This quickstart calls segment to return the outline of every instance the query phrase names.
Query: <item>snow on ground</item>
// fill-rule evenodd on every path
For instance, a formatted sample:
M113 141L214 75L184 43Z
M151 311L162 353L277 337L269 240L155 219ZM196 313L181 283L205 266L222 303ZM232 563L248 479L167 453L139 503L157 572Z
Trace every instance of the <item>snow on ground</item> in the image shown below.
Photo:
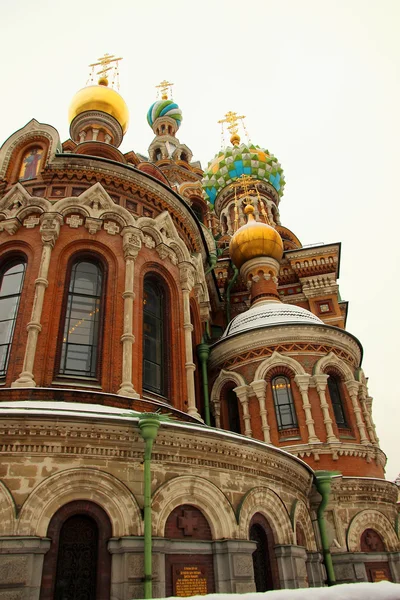
M287 589L262 593L248 593L240 595L236 594L211 594L204 596L193 596L190 600L239 600L277 600L400 600L400 584L396 584L385 581L377 583L366 583L342 584L330 587L318 588L307 588L292 590ZM170 598L167 600L181 600L177 598Z

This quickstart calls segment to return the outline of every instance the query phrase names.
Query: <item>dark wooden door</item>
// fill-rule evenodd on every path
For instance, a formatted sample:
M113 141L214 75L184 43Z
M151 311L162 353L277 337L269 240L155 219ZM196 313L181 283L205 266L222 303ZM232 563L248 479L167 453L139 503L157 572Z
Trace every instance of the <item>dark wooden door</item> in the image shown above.
M61 529L60 535L54 600L96 600L96 594L98 535L98 527L94 520L85 515L74 515L66 520Z
M272 574L269 556L267 535L261 525L257 524L253 524L250 528L250 540L257 542L257 548L253 553L252 557L253 559L254 577L257 592L263 592L274 589Z

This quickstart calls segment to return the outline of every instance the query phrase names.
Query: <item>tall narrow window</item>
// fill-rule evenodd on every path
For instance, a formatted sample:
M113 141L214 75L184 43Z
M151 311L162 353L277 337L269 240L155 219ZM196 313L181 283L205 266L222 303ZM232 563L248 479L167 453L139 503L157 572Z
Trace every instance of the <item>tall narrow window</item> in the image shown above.
M165 303L164 291L160 285L155 281L150 279L146 279L144 285L143 310L143 388L151 392L161 395L166 395L166 377L164 365L164 354L165 350L164 345L164 325Z
M328 379L328 388L336 423L340 427L348 427L347 423L341 395L340 385L338 380L334 375L330 375Z
M272 385L275 409L278 426L278 430L283 430L298 427L297 419L291 391L290 381L287 377L279 376L272 379Z
M236 433L241 433L240 418L238 403L238 399L233 389L228 391L227 396L226 395L227 400L228 418L229 430Z
M81 259L73 264L69 285L61 354L60 368L59 372L63 375L88 377L95 378L97 373L101 309L103 278L103 271L97 263Z
M1 280L0 297L0 377L5 377L9 360L11 346L18 310L25 272L25 263L21 261L10 266L6 267L2 274Z

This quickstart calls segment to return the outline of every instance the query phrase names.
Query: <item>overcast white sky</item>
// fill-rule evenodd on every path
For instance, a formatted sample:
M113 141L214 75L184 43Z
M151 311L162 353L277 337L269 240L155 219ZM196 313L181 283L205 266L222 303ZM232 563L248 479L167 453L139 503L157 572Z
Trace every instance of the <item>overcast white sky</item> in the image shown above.
M399 340L399 212L400 76L400 0L215 0L152 2L128 0L70 0L66 3L47 0L1 2L0 41L2 64L0 143L32 118L56 126L63 140L68 138L67 108L74 93L86 83L89 64L106 52L123 56L120 70L121 92L130 107L131 121L121 149L145 153L154 135L146 122L146 111L156 97L155 85L165 78L175 83L174 97L183 111L183 123L178 134L181 141L187 144L204 167L220 148L220 126L216 123L230 109L245 115L251 140L275 153L284 168L287 183L281 205L281 222L295 232L304 244L342 241L340 288L342 298L350 301L347 329L361 340L365 353L363 367L370 380L370 392L374 399L374 415L382 448L388 455L387 477L393 480L400 471L399 446L400 429L398 344Z

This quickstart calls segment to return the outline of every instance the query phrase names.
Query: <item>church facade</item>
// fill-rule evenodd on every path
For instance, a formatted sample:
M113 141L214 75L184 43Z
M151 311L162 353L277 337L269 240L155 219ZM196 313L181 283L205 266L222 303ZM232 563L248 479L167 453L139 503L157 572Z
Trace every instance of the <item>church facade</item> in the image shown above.
M166 82L146 118L155 135L146 157L118 149L128 126L128 109L122 97L109 86L104 72L98 83L79 90L70 106L70 139L62 143L55 127L32 120L12 135L0 148L0 451L0 595L3 600L81 598L102 600L196 595L217 592L237 593L386 579L400 583L400 553L396 485L384 479L385 455L380 447L372 416L372 402L362 364L363 346L346 328L347 305L339 296L340 243L304 247L294 233L280 222L279 207L284 188L284 175L278 160L264 148L241 141L238 131L241 117L229 112L223 120L231 134L230 144L203 169L177 135L183 115L169 95Z

